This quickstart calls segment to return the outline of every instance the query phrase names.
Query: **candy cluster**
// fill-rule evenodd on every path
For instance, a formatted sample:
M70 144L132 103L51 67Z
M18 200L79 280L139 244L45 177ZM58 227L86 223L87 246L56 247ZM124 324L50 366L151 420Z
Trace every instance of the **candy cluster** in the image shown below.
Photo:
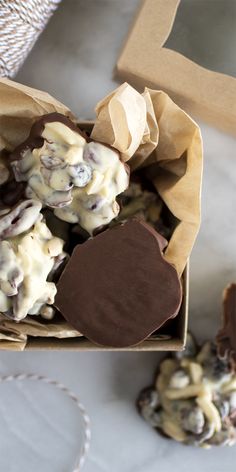
M50 279L54 272L63 261L67 255L63 252L63 240L53 236L43 220L43 216L40 212L41 208L41 203L36 200L25 200L3 216L0 220L0 311L18 322L29 314L35 315L40 314L48 316L51 311L47 305L53 304L56 291L56 286Z
M91 234L99 227L106 225L119 214L119 206L115 198L128 187L129 179L128 166L121 162L117 151L100 143L91 141L87 142L85 138L73 124L70 120L63 116L57 114L52 117L48 115L46 119L42 118L32 129L30 138L16 150L13 156L12 167L17 182L26 182L26 197L40 199L44 206L52 208L57 217L70 223L79 223L81 227Z
M163 207L163 202L157 192L152 189L151 190L143 189L142 185L140 181L132 181L127 189L119 196L119 202L121 205L121 210L118 216L112 224L122 223L134 217L147 223L168 240L171 233L171 228L164 224L162 217Z
M160 365L159 371L155 381L155 385L142 391L138 400L139 411L149 424L163 434L180 442L208 448L213 445L233 445L236 441L236 435L234 426L236 418L236 376L231 369L227 359L220 359L217 353L216 345L211 342L205 343L199 351L193 339L189 334L187 349L182 353L178 353L171 358L165 359Z
M54 315L52 306L57 291L54 275L67 256L63 251L64 241L52 234L63 234L64 238L65 231L57 231L57 224L51 225L51 219L57 220L61 225L78 224L85 231L88 237L101 227L108 225L119 213L119 205L116 201L116 196L125 190L129 183L129 167L120 160L119 152L101 143L90 141L70 119L57 113L42 116L33 126L27 140L16 148L8 158L2 154L0 161L0 311L16 321L22 320L28 314L33 315L40 314L48 319ZM48 223L52 231L47 227Z

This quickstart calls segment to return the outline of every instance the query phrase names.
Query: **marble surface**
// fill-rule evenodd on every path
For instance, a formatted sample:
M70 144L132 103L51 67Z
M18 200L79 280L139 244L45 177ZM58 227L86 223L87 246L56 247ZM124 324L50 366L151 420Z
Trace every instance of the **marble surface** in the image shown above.
M44 352L22 353L0 352L0 374L24 371L46 374L62 381L80 395L90 414L92 421L92 443L90 453L83 472L168 472L175 470L198 472L199 470L211 472L232 471L234 466L236 449L232 448L205 451L179 445L160 437L143 422L136 412L134 402L140 389L150 383L161 354L151 353L66 353ZM118 84L111 75L116 58L139 0L64 0L19 73L16 80L46 90L71 107L79 117L92 118L95 103ZM236 139L201 123L205 154L205 164L202 201L202 227L191 258L190 297L190 326L200 340L213 337L219 325L221 309L221 293L226 284L236 279L235 211L236 203ZM81 422L74 405L48 386L37 386L30 384L1 385L0 421L0 470L6 472L33 472L56 472L70 471L81 440Z

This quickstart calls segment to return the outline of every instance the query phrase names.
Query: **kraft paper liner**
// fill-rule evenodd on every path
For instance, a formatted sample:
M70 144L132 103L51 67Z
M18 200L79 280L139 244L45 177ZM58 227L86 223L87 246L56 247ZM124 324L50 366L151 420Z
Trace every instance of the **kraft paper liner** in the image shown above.
M36 317L32 317L28 316L23 320L21 322L17 323L5 317L4 314L0 314L0 348L4 349L3 345L11 342L10 346L11 348L13 342L18 344L18 350L23 350L27 342L28 336L37 337L54 337L59 339L81 337L80 333L72 327L64 320L60 321L43 323L42 318L39 322Z
M23 142L27 137L31 127L36 118L44 114L54 112L62 113L73 118L71 113L68 108L46 93L14 82L4 78L0 78L0 151L4 148L11 151L19 144Z
M132 170L142 166L153 165L157 167L158 172L153 182L166 205L179 222L172 235L165 255L166 259L175 266L180 277L185 267L199 229L200 219L200 200L202 165L202 148L200 131L198 127L190 117L184 112L163 92L146 89L143 94L139 94L134 88L125 83L98 104L96 108L97 117L92 133L93 138L113 146L119 150L124 161L129 161ZM11 151L27 137L33 122L41 115L57 111L66 115L77 121L69 109L47 93L21 85L7 79L0 79L0 150L5 149ZM27 336L66 337L82 336L65 322L61 323L57 321L51 323L40 321L36 318L29 317L17 324L0 314L0 348L7 349L23 350L27 342Z

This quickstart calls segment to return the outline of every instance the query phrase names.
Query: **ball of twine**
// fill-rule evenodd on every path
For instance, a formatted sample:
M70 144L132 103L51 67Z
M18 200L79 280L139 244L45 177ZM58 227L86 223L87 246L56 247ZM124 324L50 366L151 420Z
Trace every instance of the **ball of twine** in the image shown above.
M60 0L0 0L0 76L5 77L13 77L17 72L35 43L37 39L60 2Z

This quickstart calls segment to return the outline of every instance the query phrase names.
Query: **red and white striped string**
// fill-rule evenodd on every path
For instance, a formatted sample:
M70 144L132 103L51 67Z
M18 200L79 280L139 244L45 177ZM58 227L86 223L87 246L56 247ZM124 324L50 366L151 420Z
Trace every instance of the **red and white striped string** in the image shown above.
M48 384L52 385L66 394L69 398L73 400L82 415L84 428L84 435L83 442L77 462L72 472L81 472L83 466L89 450L91 438L91 432L90 419L83 404L80 401L77 395L61 383L48 377L31 373L19 373L21 374L6 375L0 376L0 383L6 382L17 381L23 381L28 380L39 381Z
M35 43L38 37L43 30L53 13L56 9L61 0L0 0L0 76L13 77L17 72Z

